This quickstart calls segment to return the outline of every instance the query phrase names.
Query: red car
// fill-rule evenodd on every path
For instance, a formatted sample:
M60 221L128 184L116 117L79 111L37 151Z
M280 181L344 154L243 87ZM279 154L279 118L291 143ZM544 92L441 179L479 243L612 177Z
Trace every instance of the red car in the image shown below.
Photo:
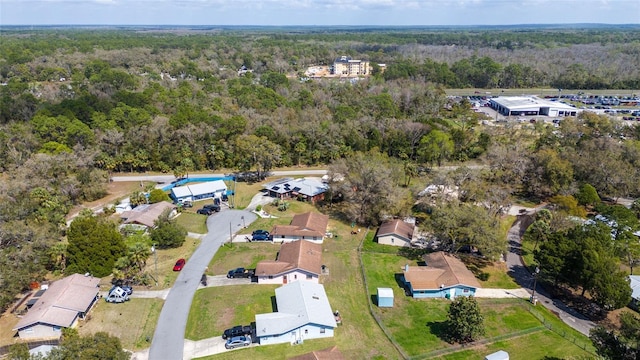
M173 271L181 271L183 268L186 262L186 260L182 258L181 257L176 263L173 268Z

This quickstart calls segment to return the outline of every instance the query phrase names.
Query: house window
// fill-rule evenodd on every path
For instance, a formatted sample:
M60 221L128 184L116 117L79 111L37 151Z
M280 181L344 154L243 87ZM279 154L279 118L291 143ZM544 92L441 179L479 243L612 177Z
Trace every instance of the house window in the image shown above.
M309 334L308 333L308 329L305 329L305 335Z
M34 330L31 326L30 328L25 329L24 328L23 333L33 333L34 331Z
M310 274L307 274L306 277L307 280L309 280L313 278L314 277Z
M326 330L324 329L326 328L321 328L320 331L321 334L324 334Z
M395 239L393 238L391 238L391 243L394 243L395 241Z
M268 278L269 279L273 279L273 275L269 275Z
M61 331L61 327L59 326L54 326L53 329L54 332L57 332Z
M297 274L294 274L294 279L297 279Z
M469 291L469 289L465 289L467 288L463 289L463 293L468 293Z

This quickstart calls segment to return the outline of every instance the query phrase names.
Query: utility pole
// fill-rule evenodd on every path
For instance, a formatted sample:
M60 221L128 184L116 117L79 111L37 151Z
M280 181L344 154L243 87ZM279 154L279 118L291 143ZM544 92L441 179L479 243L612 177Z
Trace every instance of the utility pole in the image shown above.
M230 238L229 242L232 243L233 236L232 231L232 224L230 221L229 226Z
M534 280L533 289L530 301L534 305L538 304L537 303L537 301L535 297L535 294L537 282L537 278L539 274L540 270L538 266L537 265L534 274Z

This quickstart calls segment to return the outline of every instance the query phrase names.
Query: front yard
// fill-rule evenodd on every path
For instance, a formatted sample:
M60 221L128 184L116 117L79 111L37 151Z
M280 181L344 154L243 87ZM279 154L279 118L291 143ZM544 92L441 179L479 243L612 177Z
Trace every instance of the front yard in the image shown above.
M164 301L160 299L141 299L137 298L121 304L106 303L103 299L99 299L97 304L90 312L86 321L81 321L78 330L81 335L87 335L102 331L106 332L120 339L124 348L130 350L137 350L148 348L153 337L158 318Z

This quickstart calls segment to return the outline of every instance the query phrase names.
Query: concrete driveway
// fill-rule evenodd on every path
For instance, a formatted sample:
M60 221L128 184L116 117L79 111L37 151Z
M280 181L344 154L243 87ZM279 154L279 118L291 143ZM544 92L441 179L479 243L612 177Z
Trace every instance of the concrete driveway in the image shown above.
M232 234L242 229L243 225L242 217L244 216L244 224L250 224L258 217L251 212L240 210L225 210L209 217L207 221L208 234L202 240L200 245L189 259L177 278L167 297L159 317L149 353L149 359L153 360L176 359L182 359L184 351L184 337L188 315L195 292L199 286L202 274L221 245L228 240Z

